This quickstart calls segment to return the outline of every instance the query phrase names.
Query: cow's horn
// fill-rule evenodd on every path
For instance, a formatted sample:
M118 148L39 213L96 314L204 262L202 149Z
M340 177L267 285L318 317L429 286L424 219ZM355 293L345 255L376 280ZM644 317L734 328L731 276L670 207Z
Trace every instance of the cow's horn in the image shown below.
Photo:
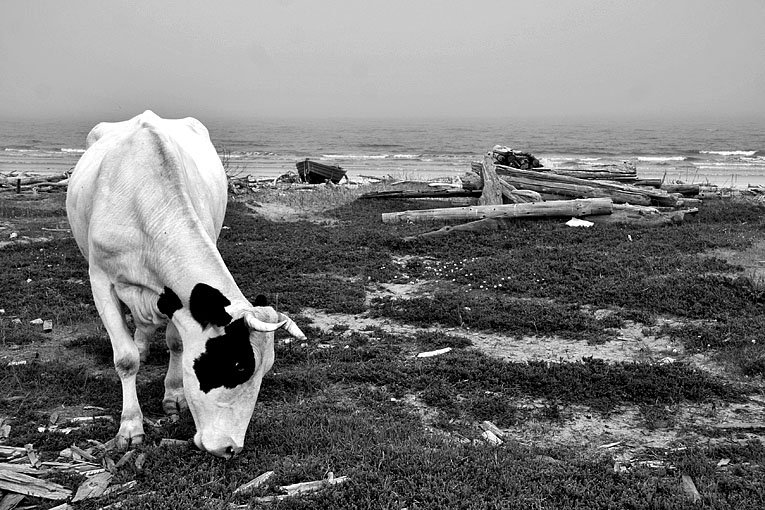
M284 325L284 329L292 336L296 338L301 340L305 340L306 336L292 320L284 314L278 311L279 320L280 319Z
M277 323L270 323L262 321L251 314L247 314L245 317L245 321L250 328L256 331L263 332L272 332L284 326L286 321L282 321Z

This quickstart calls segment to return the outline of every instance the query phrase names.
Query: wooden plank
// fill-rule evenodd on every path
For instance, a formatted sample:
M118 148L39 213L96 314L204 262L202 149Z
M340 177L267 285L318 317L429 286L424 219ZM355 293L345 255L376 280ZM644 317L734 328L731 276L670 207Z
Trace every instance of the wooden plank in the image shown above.
M5 470L0 471L0 489L7 491L45 499L58 500L62 500L66 499L70 496L72 491L56 483L35 478L26 474Z
M419 210L412 210L382 214L382 221L386 223L415 222L453 220L480 220L486 218L520 218L562 216L571 216L575 217L605 214L611 214L613 203L609 198L596 198L515 204L491 205Z

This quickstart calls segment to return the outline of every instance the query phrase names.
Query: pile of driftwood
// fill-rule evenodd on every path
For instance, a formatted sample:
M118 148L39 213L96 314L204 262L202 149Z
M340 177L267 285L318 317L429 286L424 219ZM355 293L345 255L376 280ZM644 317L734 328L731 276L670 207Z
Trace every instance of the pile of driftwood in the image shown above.
M36 191L40 192L57 191L68 187L69 173L59 174L53 174L26 172L14 172L0 173L0 190L20 192L25 191Z
M617 168L604 168L593 173L615 175L619 178L597 179L595 175L567 176L577 170L553 170L540 167L528 170L496 163L506 155L506 148L497 146L485 156L482 162L472 163L471 172L462 177L460 184L441 187L383 191L365 194L360 198L434 198L473 197L478 199L478 204L473 206L406 211L382 214L384 223L413 222L440 220L471 220L466 224L448 227L416 236L435 236L457 231L477 231L509 228L513 224L506 220L513 218L560 216L579 218L586 216L593 222L629 223L656 226L682 222L686 214L698 212L700 185L667 185L658 180L638 180L634 165L627 164Z
M542 165L538 159L529 153L508 148L504 146L496 145L492 151L492 156L495 163L501 165L519 169L531 169L541 167Z

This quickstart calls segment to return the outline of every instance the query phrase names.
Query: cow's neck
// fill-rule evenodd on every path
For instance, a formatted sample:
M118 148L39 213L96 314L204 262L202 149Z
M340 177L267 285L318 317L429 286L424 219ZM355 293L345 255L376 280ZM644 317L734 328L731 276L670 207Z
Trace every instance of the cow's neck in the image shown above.
M148 256L152 258L151 264L155 269L160 287L167 287L177 294L185 307L189 305L189 301L196 286L203 284L219 291L230 303L226 309L238 310L250 307L250 303L242 293L225 264L213 240L199 222L190 222L187 229L180 229L173 233L157 237L164 240L158 250L154 250Z

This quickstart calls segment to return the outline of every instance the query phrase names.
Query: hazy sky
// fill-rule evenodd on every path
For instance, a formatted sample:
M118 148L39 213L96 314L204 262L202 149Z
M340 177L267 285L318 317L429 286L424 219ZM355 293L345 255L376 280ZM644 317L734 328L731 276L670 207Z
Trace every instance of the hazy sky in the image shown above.
M527 116L736 114L750 113L765 117L765 0L622 0L432 1L412 0L160 1L0 0L0 117L47 117L126 118L149 108L164 116L244 117L285 116L439 116Z

